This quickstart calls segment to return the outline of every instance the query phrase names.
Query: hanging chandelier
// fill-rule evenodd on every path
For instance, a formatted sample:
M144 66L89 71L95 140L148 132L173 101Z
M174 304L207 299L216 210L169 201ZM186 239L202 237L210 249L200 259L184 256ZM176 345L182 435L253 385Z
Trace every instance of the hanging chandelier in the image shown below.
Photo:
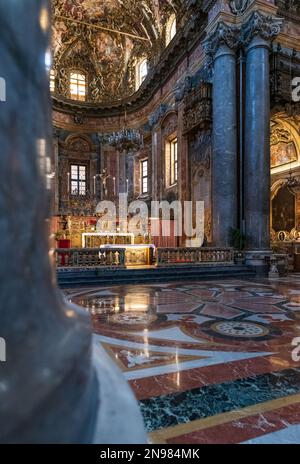
M286 184L285 184L288 189L292 194L297 195L300 191L300 180L290 172L289 176L286 179Z
M121 131L115 132L106 136L105 137L105 142L119 151L122 152L126 151L127 152L138 151L143 145L143 136L140 131L133 129L129 129L123 128Z
M122 129L109 134L104 135L100 135L102 142L111 146L115 148L120 152L134 152L138 151L142 148L144 143L143 136L142 132L137 129L131 129L127 127L127 118L126 111L125 109L124 124Z

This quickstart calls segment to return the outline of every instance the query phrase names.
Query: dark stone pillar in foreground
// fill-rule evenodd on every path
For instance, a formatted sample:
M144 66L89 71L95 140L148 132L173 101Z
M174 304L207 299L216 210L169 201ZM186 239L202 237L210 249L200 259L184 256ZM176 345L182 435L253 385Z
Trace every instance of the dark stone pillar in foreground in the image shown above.
M209 37L204 45L207 53L213 61L213 111L212 158L212 230L214 246L230 246L230 229L237 227L237 130L236 93L236 61L237 29L220 22L218 27Z
M99 386L99 374L94 367L91 356L91 333L88 315L73 306L68 306L55 286L55 281L50 260L48 240L48 219L50 199L50 176L47 170L51 151L49 146L51 131L49 85L45 64L49 51L49 33L50 29L49 2L45 0L1 0L0 5L0 77L6 82L6 102L0 102L0 234L1 239L0 256L0 337L5 338L7 354L6 362L0 362L0 443L86 443L101 440L117 413L113 406L107 407L109 400L108 387ZM117 397L119 389L124 391L123 379L113 371L109 388ZM120 436L120 442L131 442L127 432L127 437ZM110 370L106 369L105 379L110 377ZM108 411L105 416L98 413L102 410ZM115 441L115 437L110 436L107 440ZM128 400L125 396L125 410Z
M270 42L280 31L281 21L271 17L267 17L255 11L243 26L241 35L243 44L246 49L246 78L245 161L245 219L247 242L247 260L249 264L255 262L255 267L259 266L258 260L270 254L270 89L269 62ZM267 264L260 263L264 266Z

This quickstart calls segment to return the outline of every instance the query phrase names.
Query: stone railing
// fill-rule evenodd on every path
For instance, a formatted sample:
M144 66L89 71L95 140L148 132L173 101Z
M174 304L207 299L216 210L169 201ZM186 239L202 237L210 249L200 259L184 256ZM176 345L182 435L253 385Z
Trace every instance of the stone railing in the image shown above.
M157 266L184 265L194 265L207 263L218 264L216 263L225 264L234 264L234 250L231 248L157 248Z
M103 248L99 249L91 248L86 248L82 249L55 249L55 262L57 268L73 268L104 267L116 267L121 268L125 267L125 249L107 249Z

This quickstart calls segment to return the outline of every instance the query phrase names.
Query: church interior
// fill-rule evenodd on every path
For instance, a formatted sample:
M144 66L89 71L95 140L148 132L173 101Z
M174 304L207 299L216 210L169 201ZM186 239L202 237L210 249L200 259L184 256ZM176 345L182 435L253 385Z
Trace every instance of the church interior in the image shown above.
M18 2L0 1L0 231L2 239L0 269L0 443L197 445L205 444L300 444L300 2L296 0L32 0ZM22 19L22 25L15 23L16 15Z

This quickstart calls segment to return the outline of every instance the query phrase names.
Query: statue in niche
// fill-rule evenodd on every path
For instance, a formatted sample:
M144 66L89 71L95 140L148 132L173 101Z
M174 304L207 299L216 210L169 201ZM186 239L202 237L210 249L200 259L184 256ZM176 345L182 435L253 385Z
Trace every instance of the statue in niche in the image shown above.
M231 0L230 2L230 6L231 10L234 14L241 15L244 13L247 8L249 4L249 0Z

